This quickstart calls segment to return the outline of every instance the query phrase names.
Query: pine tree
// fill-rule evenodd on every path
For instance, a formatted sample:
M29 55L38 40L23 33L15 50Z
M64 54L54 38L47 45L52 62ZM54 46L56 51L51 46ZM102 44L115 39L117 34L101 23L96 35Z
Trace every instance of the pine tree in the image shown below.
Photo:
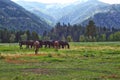
M34 31L32 33L32 40L39 40L39 38L38 34Z
M31 39L31 35L29 30L26 31L27 36L27 40L30 40Z
M15 34L11 34L10 37L9 41L10 39L10 43L13 43L15 40Z
M90 20L89 23L86 28L86 36L87 36L90 37L88 36L95 37L96 35L96 27L94 21Z

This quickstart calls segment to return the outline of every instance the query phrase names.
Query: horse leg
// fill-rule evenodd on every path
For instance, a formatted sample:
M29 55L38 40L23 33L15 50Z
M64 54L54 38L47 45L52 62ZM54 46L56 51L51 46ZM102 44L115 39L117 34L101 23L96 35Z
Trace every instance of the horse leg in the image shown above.
M64 50L64 45L62 43L62 47Z
M38 48L35 49L35 54L38 54Z
M22 46L23 45L20 45L20 49L23 49Z
M68 50L70 47L68 43L68 45Z

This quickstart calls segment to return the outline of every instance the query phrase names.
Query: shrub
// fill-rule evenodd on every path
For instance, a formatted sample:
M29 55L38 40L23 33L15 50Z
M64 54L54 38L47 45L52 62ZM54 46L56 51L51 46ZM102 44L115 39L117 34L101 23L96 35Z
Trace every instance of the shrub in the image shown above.
M52 57L52 54L48 54L48 57Z
M1 52L0 54L0 59L5 59L5 57L1 55Z

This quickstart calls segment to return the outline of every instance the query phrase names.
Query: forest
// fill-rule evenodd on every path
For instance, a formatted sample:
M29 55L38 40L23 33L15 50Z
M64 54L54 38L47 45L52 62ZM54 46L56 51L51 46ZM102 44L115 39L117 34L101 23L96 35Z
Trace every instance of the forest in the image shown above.
M104 26L99 27L95 25L94 21L90 20L88 24L89 25L84 26L78 25L71 25L68 23L67 25L63 23L64 24L58 23L56 24L54 28L52 28L50 32L46 33L48 32L44 32L42 36L47 39L54 40L61 40L71 42L71 41L76 42L80 42L78 41L83 42L89 42L104 41L120 41L120 36L119 38L120 33L120 29L117 29L113 27L112 28L102 27Z
M95 25L94 21L90 20L88 24L89 25L84 26L78 25L72 25L68 23L69 24L64 24L64 23L62 24L58 22L50 31L44 31L42 35L40 35L36 32L35 31L31 32L29 30L25 31L13 31L5 29L0 29L0 42L3 43L10 43L22 41L29 40L59 40L71 42L90 42L107 41L120 41L120 29L112 28L103 27L99 27Z

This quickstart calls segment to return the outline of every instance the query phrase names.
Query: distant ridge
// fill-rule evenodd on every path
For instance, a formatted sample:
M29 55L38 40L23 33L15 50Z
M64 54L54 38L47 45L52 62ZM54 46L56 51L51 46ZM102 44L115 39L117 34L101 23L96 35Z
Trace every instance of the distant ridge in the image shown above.
M120 4L114 4L112 5L108 6L110 7L106 7L107 11L105 12L98 13L86 20L81 23L84 25L86 25L87 24L89 20L93 20L97 26L102 27L104 27L113 28L113 27L117 29L120 29Z
M29 12L20 6L10 0L0 0L0 28L6 28L10 30L24 30L35 31L40 34L41 34L45 31L50 30L51 27L43 20L42 20L35 15Z
M113 5L101 2L98 0L78 0L80 1L70 4L66 5L56 4L48 4L36 3L22 2L18 2L20 5L25 6L23 7L35 14L39 16L43 16L41 17L44 18L48 23L52 23L53 26L58 22L62 23L67 24L69 23L73 25L75 24L79 24L86 25L89 20L92 19L93 19L97 26L108 27L113 27L118 28L120 24L119 21L120 18L118 17L120 16L119 13L119 9L120 9L119 7L120 5ZM27 4L22 4L25 3Z

